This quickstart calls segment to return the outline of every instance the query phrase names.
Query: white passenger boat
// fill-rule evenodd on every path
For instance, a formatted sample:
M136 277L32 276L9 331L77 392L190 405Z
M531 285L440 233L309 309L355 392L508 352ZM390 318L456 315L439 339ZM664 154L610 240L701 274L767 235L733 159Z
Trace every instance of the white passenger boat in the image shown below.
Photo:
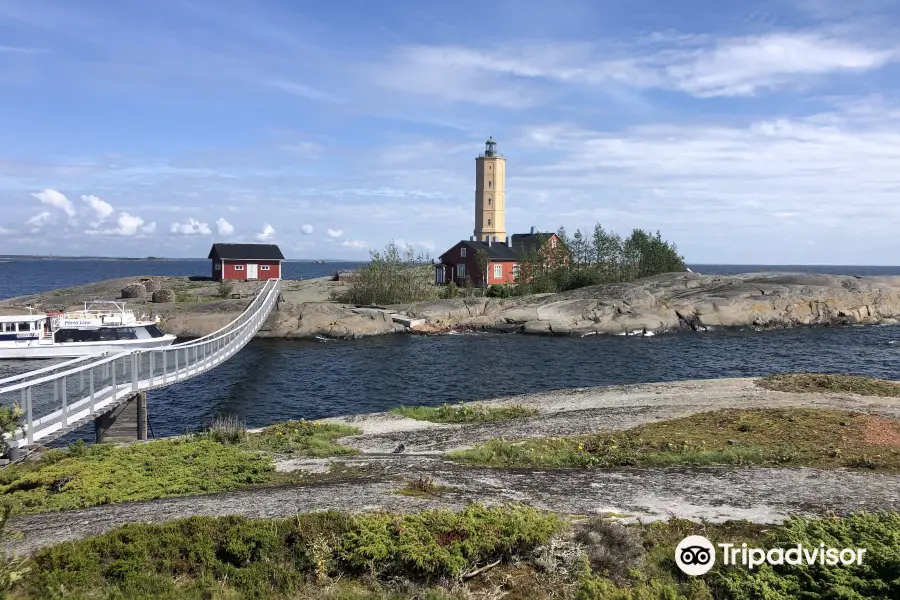
M159 316L152 318L148 315L136 316L131 310L125 309L125 302L109 301L85 302L83 310L61 313L18 315L0 315L0 359L61 358L124 352L133 349L163 347L173 343L177 336L164 333L159 324Z

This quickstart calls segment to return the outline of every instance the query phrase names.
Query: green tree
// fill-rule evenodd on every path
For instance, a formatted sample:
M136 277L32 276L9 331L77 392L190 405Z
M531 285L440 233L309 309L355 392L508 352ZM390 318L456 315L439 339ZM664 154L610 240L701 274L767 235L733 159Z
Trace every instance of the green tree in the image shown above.
M490 258L488 252L482 248L479 248L475 253L475 262L478 275L472 277L473 284L478 286L483 290L485 289L489 280L488 275L488 271L490 264Z
M401 247L392 241L382 251L370 250L370 262L350 274L347 288L338 292L335 296L337 300L356 305L376 305L410 303L438 298L439 292L434 283L434 273L428 253L416 253L412 247L408 245Z

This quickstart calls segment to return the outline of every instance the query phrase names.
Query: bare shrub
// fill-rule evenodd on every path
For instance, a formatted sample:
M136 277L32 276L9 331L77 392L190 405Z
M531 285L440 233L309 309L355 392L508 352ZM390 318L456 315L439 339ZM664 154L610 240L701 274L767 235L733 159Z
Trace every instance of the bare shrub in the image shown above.
M122 288L121 293L121 298L142 298L146 295L147 291L146 287L141 283L134 282L136 283L131 283Z
M205 434L208 438L222 444L237 444L245 440L247 435L247 430L243 421L234 415L221 415L216 417L207 429Z
M231 295L235 288L234 283L231 281L222 279L217 284L217 293L218 297L225 299Z
M152 302L157 303L161 303L174 302L176 299L176 295L174 291L170 289L159 289L161 290L154 291L152 295Z
M158 290L162 289L162 282L158 279L150 278L146 278L141 280L141 282L145 288L148 293L152 293Z
M640 569L645 559L645 552L639 531L635 528L628 527L619 523L606 521L599 517L595 517L577 526L574 538L583 548L592 570L596 573L603 574L616 581L624 581L629 571Z

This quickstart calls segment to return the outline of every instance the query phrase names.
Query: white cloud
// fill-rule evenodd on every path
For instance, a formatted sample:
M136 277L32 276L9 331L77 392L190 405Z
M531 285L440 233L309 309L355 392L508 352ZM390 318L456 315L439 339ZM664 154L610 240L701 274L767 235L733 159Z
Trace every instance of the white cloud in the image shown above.
M412 241L408 241L402 238L394 239L394 242L398 247L403 248L423 249L428 251L432 251L436 249L436 245L432 240Z
M460 46L411 46L403 48L386 64L373 69L377 83L405 92L432 95L448 100L521 108L552 100L559 91L539 83L591 86L601 93L615 94L622 86L640 89L657 88L681 91L697 97L752 95L762 89L805 85L813 77L844 72L860 72L876 69L900 58L900 53L894 48L812 32L782 32L756 36L715 38L707 35L654 35L623 48L583 43L519 43L479 50Z
M95 229L86 230L85 233L91 235L105 235L129 237L155 233L156 223L152 222L146 225L143 219L127 212L120 212L117 221L117 227L103 230Z
M64 194L52 189L45 189L44 191L30 194L42 203L49 205L64 211L70 217L75 217L75 209L71 202Z
M369 247L369 243L364 241L358 240L346 240L341 243L341 246L351 248L365 248Z
M309 235L313 233L313 226L309 224L305 224L301 226L301 233L304 235Z
M714 96L750 95L762 88L778 87L798 83L798 78L844 71L864 71L881 67L899 56L892 50L870 48L866 45L810 33L779 34L722 40L716 46L697 53L689 50L678 56L669 64L665 64L664 54L659 57L665 78L670 86L699 97Z
M274 238L276 231L270 224L266 223L260 233L256 234L255 239L259 241L270 241Z
M46 211L42 211L27 220L26 224L33 227L33 231L38 229L48 222L52 216L50 212Z
M296 83L286 79L277 79L260 82L264 85L287 93L296 96L317 101L333 103L339 103L340 99L328 93L306 85Z
M83 202L87 203L96 215L97 223L101 223L108 217L113 214L114 210L111 205L98 197L94 195L82 195L81 198Z
M183 235L207 235L211 234L211 229L207 223L198 221L190 217L187 222L183 223L176 222L171 225L170 232Z
M233 234L235 229L233 225L224 218L219 218L216 222L218 234L222 236L229 236Z
M345 234L342 230L329 228L327 231L327 235L332 238L337 238L341 237Z
M619 131L592 130L565 125L530 128L516 146L554 159L529 168L516 182L523 191L516 199L516 206L531 207L527 217L539 226L590 226L597 221L625 235L631 227L659 228L683 249L722 262L785 261L777 257L801 253L794 240L802 238L842 245L848 250L858 247L862 240L891 240L894 223L900 221L900 171L892 167L900 162L900 115L895 108L875 98L866 103L855 102L845 108L808 117L764 119L728 126L694 123L677 123L636 126ZM541 201L540 194L547 190L567 199L568 208ZM809 255L806 262L840 261L840 254ZM714 241L719 232L727 232L729 244ZM517 214L509 211L507 225L514 229Z

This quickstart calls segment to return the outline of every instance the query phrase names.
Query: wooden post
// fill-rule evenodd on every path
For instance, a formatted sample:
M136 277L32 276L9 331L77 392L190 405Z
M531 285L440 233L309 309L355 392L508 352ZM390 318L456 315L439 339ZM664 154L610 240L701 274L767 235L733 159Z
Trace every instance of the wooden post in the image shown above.
M147 406L146 392L139 392L136 396L138 421L137 422L137 430L138 440L145 441L148 439L148 429Z
M113 409L95 419L95 434L97 442L120 442L143 441L148 439L147 401L145 392L138 392Z

